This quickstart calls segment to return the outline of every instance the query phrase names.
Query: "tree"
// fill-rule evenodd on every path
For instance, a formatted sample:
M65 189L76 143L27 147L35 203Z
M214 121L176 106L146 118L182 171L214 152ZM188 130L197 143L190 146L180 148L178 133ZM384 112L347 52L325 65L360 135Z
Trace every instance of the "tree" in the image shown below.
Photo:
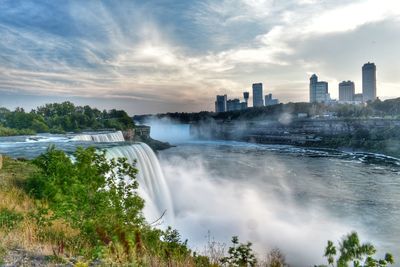
M72 227L78 229L85 240L94 246L99 245L106 246L115 239L123 244L127 253L129 253L131 242L134 232L144 224L142 213L144 202L137 193L138 184L136 180L137 169L123 158L107 160L104 151L100 152L91 147L86 149L78 148L74 154L74 162L62 151L50 147L47 152L36 158L33 162L41 169L27 181L26 190L35 197L44 201L48 204L50 211L45 217L52 221L59 218L66 220Z
M286 262L285 256L282 253L278 248L274 248L268 253L267 258L266 267L287 267L288 265Z
M233 246L228 248L228 254L230 254L226 257L222 258L221 263L226 266L233 267L239 267L256 266L257 261L255 255L254 255L251 247L252 245L253 244L249 242L245 244L241 243L239 243L239 240L237 236L233 236L232 238L232 242Z
M340 255L337 254L337 250L332 241L328 241L324 256L327 257L328 265L333 266L341 267L348 267L350 262L353 267L385 267L389 265L394 263L393 257L390 253L386 253L384 259L376 259L373 257L376 252L375 248L372 244L368 243L360 243L360 241L357 232L352 232L343 238L339 245L339 249ZM336 255L337 257L335 262Z

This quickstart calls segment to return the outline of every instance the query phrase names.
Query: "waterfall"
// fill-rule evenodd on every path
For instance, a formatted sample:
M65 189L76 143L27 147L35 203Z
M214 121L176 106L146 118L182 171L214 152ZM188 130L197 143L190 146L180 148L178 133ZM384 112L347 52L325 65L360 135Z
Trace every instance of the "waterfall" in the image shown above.
M138 143L131 145L114 147L107 150L107 157L110 158L126 157L129 163L132 163L137 160L136 166L138 170L137 179L139 186L139 194L145 201L144 215L150 223L158 219L166 210L166 212L162 220L168 225L173 224L174 213L171 196L159 162L157 157L151 148L147 145L143 143Z
M84 142L88 141L99 142L121 142L125 141L124 137L121 131L117 131L117 132L108 133L98 134L83 134L74 136L71 140L76 141L80 141Z

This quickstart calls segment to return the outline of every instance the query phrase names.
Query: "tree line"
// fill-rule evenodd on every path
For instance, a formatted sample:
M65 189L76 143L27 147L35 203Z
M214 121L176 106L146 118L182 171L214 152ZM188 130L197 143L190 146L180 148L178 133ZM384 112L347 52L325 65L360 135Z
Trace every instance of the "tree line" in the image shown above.
M132 128L134 124L131 117L124 111L113 109L100 111L99 109L91 107L87 105L83 106L75 106L72 102L68 102L46 104L26 113L25 109L19 107L12 111L5 108L0 108L0 135L8 135L29 134L49 132L52 133L79 132L86 130L110 129L121 130Z

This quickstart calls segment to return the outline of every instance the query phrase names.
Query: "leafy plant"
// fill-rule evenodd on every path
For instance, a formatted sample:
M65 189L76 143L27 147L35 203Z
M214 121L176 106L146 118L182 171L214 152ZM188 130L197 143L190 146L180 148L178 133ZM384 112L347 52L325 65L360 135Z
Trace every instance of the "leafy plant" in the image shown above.
M8 231L12 230L14 228L23 220L23 216L19 213L15 211L10 210L6 208L2 208L1 210L0 208L0 228L4 229Z
M249 242L245 244L241 243L239 243L239 240L237 236L233 236L232 239L232 245L228 250L228 254L230 254L226 257L222 258L221 263L226 266L233 267L239 267L256 266L257 261L255 255L254 255L251 247L252 245L253 244Z
M169 227L162 233L162 239L164 243L164 248L166 257L169 261L172 259L180 261L190 256L191 252L188 248L187 244L187 240L183 241L182 242L181 237L178 231Z
M62 151L50 147L46 152L33 161L41 169L27 181L26 188L33 196L46 202L51 212L39 214L39 219L51 221L61 218L68 222L73 228L78 229L85 240L94 246L106 246L113 242L121 242L126 253L130 253L133 233L145 222L142 213L144 202L138 195L136 191L138 184L136 180L137 169L123 158L107 160L104 150L100 153L93 148L78 148L74 154L74 162Z
M324 256L327 257L328 265L333 266L342 267L346 267L350 264L355 267L384 267L394 263L393 257L390 253L386 253L384 259L377 259L373 257L376 252L375 247L369 243L360 243L360 241L357 232L352 232L343 238L339 245L339 249L337 250L332 241L328 241ZM341 252L337 255L337 251Z
M284 254L278 248L274 248L268 253L267 258L266 267L285 267L289 266L286 262L286 260Z

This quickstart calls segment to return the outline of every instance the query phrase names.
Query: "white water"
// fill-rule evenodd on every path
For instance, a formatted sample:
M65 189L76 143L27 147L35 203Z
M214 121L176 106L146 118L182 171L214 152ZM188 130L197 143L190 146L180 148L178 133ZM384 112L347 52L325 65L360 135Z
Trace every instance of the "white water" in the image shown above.
M125 157L131 164L137 161L138 174L137 178L139 185L139 194L145 201L144 214L147 220L151 223L159 219L164 212L166 213L161 220L166 223L163 226L173 224L174 212L170 192L166 182L158 160L152 149L147 145L143 143L138 143L133 145L113 147L107 150L107 157L112 158Z
M117 132L108 133L100 134L87 134L77 135L72 138L73 141L79 141L84 142L88 141L99 142L121 142L125 141L124 137L121 131L117 131Z
M42 136L38 135L40 136L31 136L25 139L25 142L29 143L42 142L46 143L55 142L67 142L69 139L67 137L61 136Z

